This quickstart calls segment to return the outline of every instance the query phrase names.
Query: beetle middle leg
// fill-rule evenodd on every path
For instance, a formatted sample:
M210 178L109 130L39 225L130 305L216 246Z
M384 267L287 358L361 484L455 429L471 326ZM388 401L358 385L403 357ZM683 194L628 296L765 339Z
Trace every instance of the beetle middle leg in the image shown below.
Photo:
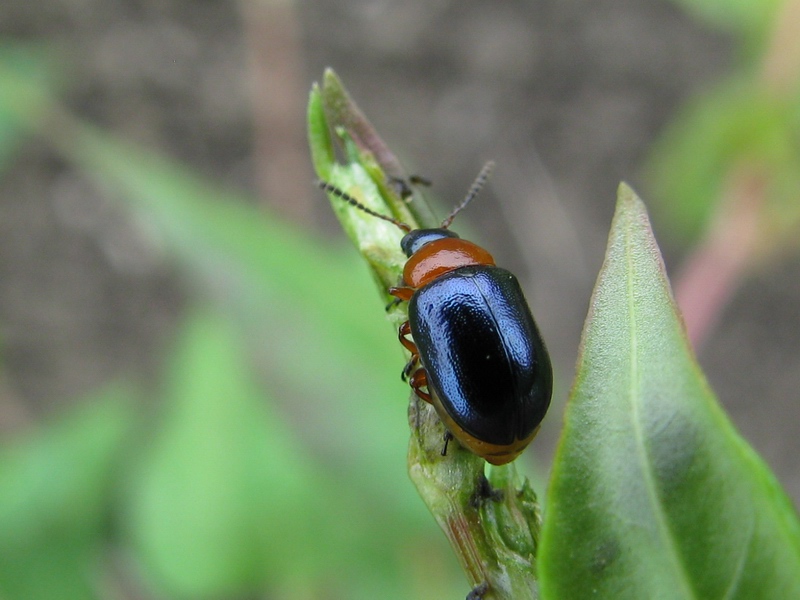
M411 356L404 368L401 375L402 380L406 381L416 366L419 362L419 353L418 348L414 342L407 337L411 334L410 324L406 320L400 327L398 331L398 338L402 345L410 352Z
M407 336L411 335L411 329L409 321L404 321L398 329L398 338L401 344L411 353L412 359L419 359L419 352L416 344Z
M411 376L409 380L410 385L415 394L421 399L429 403L433 402L429 392L425 392L420 388L427 387L428 384L427 379L427 371L423 368L418 368Z
M411 355L401 374L401 378L404 380L408 379L410 385L415 394L421 399L429 403L432 401L429 391L424 391L420 388L427 388L427 373L424 367L415 368L419 365L420 359L420 354L417 346L409 336L411 335L410 321L405 321L400 326L398 332L398 338L401 344L408 350ZM396 297L402 301L407 301L413 293L414 289L407 287L396 287L389 290L390 294Z
M407 337L411 334L410 324L407 320L399 327L398 338L401 343L412 355L403 370L401 376L403 380L408 379L411 387L418 397L427 402L431 403L431 397L429 392L424 392L420 389L427 386L427 371L422 367L415 369L419 363L420 357L418 348L414 342Z
M419 356L412 356L407 363L404 368L401 374L401 379L406 382L413 371L414 371L419 361Z

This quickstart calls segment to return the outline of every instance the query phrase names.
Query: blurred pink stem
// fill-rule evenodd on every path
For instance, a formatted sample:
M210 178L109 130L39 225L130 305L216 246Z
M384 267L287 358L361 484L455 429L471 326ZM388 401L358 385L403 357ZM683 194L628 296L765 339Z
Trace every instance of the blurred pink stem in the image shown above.
M313 214L313 188L309 183L313 177L309 167L304 108L307 97L307 86L304 76L300 26L296 12L296 3L289 0L244 0L240 3L251 66L252 106L254 122L254 148L255 172L260 194L271 207L297 222L307 223Z
M760 214L766 199L768 183L766 176L751 165L741 165L732 170L717 213L704 239L687 261L675 285L677 303L682 310L688 334L695 348L700 347L717 321L729 299L735 291L759 242L768 240L759 240ZM774 19L774 27L762 62L760 75L764 88L778 97L794 91L800 70L800 38L797 34L797 24L800 20L800 0L785 0Z
M719 206L719 210L704 238L686 262L675 284L676 301L681 309L689 338L695 348L699 349L716 323L730 298L735 293L753 255L758 238L760 211L764 199L766 182L757 172L749 168L736 169L730 179L730 183Z

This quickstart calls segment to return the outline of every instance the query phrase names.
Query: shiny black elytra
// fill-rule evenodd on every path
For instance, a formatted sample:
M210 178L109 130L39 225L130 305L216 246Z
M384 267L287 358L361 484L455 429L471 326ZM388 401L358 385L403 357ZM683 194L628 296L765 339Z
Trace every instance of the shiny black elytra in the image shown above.
M399 300L408 302L408 320L399 327L399 340L412 356L403 371L416 395L433 405L448 431L465 447L492 464L501 465L514 460L534 438L550 404L552 389L552 369L548 353L516 277L508 271L496 266L493 257L481 247L460 238L448 228L456 215L475 197L487 178L493 163L487 163L463 201L438 228L413 230L409 225L371 210L335 186L321 181L322 188L367 213L393 223L406 233L400 246L408 258L400 284L388 291Z

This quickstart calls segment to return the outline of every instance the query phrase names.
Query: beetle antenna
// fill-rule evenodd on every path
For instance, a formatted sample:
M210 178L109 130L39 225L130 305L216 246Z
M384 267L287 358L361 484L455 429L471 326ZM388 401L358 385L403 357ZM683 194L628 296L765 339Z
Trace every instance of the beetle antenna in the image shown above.
M319 179L316 184L322 189L336 196L351 205L370 215L392 223L406 233L410 232L412 229L409 225L387 215L382 214L367 207L352 196L330 183Z
M456 215L468 205L478 194L487 181L495 164L494 161L488 161L481 170L473 183L464 199L441 224L441 228L446 229L451 225Z

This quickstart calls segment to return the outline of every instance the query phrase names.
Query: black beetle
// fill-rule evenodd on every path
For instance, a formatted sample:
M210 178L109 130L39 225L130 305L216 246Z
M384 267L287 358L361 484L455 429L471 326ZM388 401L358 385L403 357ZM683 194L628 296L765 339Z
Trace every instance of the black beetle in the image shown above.
M388 291L400 301L408 301L408 320L399 327L399 339L412 355L403 371L416 395L434 406L450 434L464 446L490 463L500 465L514 460L535 437L551 401L553 379L550 358L516 277L508 271L496 266L493 258L486 250L460 237L448 229L454 218L477 194L488 176L493 163L488 163L479 175L462 203L436 229L415 229L394 218L375 212L331 184L320 182L322 188L367 213L393 223L406 233L400 246L408 258L400 284Z

